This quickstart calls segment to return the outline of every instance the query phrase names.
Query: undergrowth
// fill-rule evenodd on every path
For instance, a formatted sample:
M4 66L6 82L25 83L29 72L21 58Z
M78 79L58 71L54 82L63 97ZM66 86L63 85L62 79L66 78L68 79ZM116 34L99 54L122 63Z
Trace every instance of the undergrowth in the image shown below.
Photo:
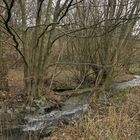
M139 140L140 138L140 87L134 87L136 88L131 88L121 91L119 95L110 99L108 105L104 106L105 107L99 106L98 108L94 107L93 108L91 107L88 112L84 115L82 119L73 123L69 125L64 125L58 128L54 134L48 138L43 139L46 140ZM118 103L118 99L122 101Z

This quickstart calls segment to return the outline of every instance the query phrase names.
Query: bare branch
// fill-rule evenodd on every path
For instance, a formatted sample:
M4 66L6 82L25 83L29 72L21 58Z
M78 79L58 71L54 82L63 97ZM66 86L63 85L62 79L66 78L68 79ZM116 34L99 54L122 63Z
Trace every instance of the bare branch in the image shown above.
M7 17L5 21L4 19L5 26L7 30L7 32L11 35L13 40L15 44L14 47L17 51L22 57L24 62L25 62L25 63L28 68L28 65L24 56L21 51L20 51L18 47L19 45L18 40L17 42L16 37L11 30L12 29L8 26L10 25L8 24L11 18L11 11L14 4L14 0L11 1L10 6L8 6L8 4L6 0L3 0L3 2L4 2L7 9Z

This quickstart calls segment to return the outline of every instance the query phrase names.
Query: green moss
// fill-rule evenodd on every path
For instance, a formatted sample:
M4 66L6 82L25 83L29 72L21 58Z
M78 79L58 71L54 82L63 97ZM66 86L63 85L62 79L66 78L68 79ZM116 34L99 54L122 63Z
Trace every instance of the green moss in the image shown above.
M35 102L36 106L40 108L45 106L47 102L46 98L43 96L39 99L35 100L34 99L34 104Z
M137 74L140 75L140 67L133 67L128 70L133 74Z

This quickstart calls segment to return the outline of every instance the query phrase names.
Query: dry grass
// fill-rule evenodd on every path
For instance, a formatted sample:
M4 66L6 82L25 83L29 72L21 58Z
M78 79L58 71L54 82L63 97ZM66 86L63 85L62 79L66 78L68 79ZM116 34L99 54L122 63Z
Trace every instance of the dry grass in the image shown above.
M110 102L110 105L105 107L104 108L104 112L101 113L100 109L96 110L90 109L90 110L83 118L83 119L70 125L71 126L64 126L58 129L51 137L44 139L45 140L139 140L140 138L140 88L132 88L130 94L125 94L125 101L124 101L120 104L116 104L114 97Z
M23 70L20 70L10 69L8 73L8 78L9 86L22 86L23 84L23 79L24 75L23 74Z
M119 73L115 78L114 81L117 82L122 82L131 80L135 77L131 74L127 74L124 72Z

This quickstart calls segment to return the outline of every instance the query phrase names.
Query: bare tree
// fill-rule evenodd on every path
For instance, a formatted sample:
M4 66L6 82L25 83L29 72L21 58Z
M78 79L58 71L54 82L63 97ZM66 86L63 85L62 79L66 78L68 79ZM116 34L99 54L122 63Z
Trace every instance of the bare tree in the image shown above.
M76 24L71 25L72 27L76 25L79 26L91 27L90 30L86 29L77 33L69 35L68 38L70 38L69 46L67 50L68 52L67 57L72 57L68 60L72 60L75 65L76 62L81 75L79 79L84 79L85 75L88 74L87 70L91 73L95 73L92 75L95 76L95 85L105 85L105 87L108 87L112 80L115 74L115 72L125 65L128 59L131 56L135 38L138 34L134 36L135 28L140 17L139 16L140 14L139 1L125 0L117 1L119 0L110 1L106 0L90 1L85 0L77 6L77 8L73 17L70 15L71 19L73 18ZM90 70L89 68L90 65Z
M3 46L4 43L2 39L2 32L0 32L0 90L8 91L9 90L8 83L8 76L7 78L8 74L8 69L6 61L6 58L4 52L4 47L3 49L4 45Z
M99 1L91 0L90 1L84 0L47 0L49 1L43 0L30 1L26 0L19 0L15 2L15 0L2 0L1 7L4 11L4 15L2 14L0 15L1 19L0 20L2 28L10 35L13 41L13 46L21 56L24 62L24 71L25 85L28 95L39 95L40 88L43 86L44 79L44 75L47 69L47 65L50 54L55 41L64 36L68 37L70 41L70 52L72 52L73 60L77 63L88 63L88 65L83 65L78 68L80 72L80 79L84 79L85 75L88 71L94 73L95 79L95 84L100 85L104 83L108 83L111 79L118 65L122 65L123 66L125 58L122 59L122 55L121 51L128 46L129 42L127 41L132 35L137 22L139 19L140 8L139 7L139 1L135 0L120 0L122 1L114 0L115 1L107 0L97 0ZM20 14L17 19L19 28L18 29L12 25L13 17L13 12L14 8L17 8L15 12Z
M8 91L9 90L8 83L8 76L7 78L8 74L8 66L7 68L6 60L4 52L4 32L2 28L3 26L1 22L0 23L0 90ZM3 7L0 7L0 11L4 16L4 14L3 11L4 13Z
M5 29L12 38L13 40L13 45L18 52L20 54L24 61L24 69L25 83L28 95L34 94L35 95L39 94L39 90L42 86L44 81L43 80L43 76L46 70L46 66L48 57L51 51L51 49L55 41L60 38L60 37L65 35L65 33L64 33L59 36L57 36L56 28L60 28L63 25L61 21L65 17L69 10L74 5L80 1L70 0L56 0L58 1L50 0L47 1L45 0L30 1L24 0L20 0L16 3L15 0L6 1L8 0L3 0L3 1L2 5L5 11L6 17L1 16L1 21L3 24ZM16 8L15 5L20 7L19 8L20 18L21 22L19 23L21 26L21 31L20 33L16 31L16 27L12 27L10 22L12 19L13 9Z

